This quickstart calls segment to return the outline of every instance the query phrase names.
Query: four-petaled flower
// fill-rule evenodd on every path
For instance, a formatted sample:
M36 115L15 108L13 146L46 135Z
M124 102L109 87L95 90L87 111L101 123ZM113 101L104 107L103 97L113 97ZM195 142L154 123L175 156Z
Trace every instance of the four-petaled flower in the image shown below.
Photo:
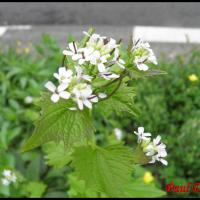
M54 77L59 80L60 83L69 84L71 81L73 73L73 71L69 69L68 70L64 67L61 67L58 69L58 73L54 73Z
M77 85L73 88L72 93L73 93L75 97L75 102L76 100L79 109L82 110L83 110L84 106L88 107L90 110L92 107L92 103L97 102L98 102L98 97L96 95L92 95L92 90L91 86L85 83L81 83Z
M50 81L48 81L45 85L46 88L53 93L51 96L51 100L55 103L59 101L60 98L67 99L69 99L71 95L69 92L65 91L65 90L68 86L68 84L61 84L57 87Z

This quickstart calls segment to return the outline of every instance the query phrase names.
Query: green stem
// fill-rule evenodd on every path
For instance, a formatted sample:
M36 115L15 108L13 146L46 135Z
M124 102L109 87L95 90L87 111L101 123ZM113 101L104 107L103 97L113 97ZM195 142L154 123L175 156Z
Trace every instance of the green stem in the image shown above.
M122 76L119 78L117 80L119 80L119 81L115 89L105 98L104 99L100 99L99 102L102 101L106 100L111 97L119 88L122 82L123 79L123 76ZM116 80L116 79L115 80Z
M106 84L101 86L101 88L103 88L107 87L116 82L120 79L124 78L124 77L126 74L126 69L124 69L122 73L121 72L120 77L115 79L108 83L106 83ZM94 94L98 89L100 88L96 88L94 91Z
M62 59L62 65L60 66L65 66L66 55L64 55Z

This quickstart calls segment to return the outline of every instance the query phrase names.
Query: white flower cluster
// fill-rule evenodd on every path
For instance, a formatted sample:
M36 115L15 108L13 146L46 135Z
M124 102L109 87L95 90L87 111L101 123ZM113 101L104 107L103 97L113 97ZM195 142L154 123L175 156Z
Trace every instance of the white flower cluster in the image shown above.
M74 75L73 71L69 69L68 70L64 67L60 67L58 71L58 73L54 73L54 77L59 80L59 84L57 87L50 81L48 81L45 85L45 86L48 90L52 92L51 99L54 103L58 102L60 98L64 99L68 99L70 98L74 100L77 104L79 109L82 110L84 106L85 106L91 109L92 107L92 103L97 102L98 102L98 98L105 98L106 96L107 95L101 93L97 95L93 95L92 93L92 89L91 85L86 83L82 83L81 80L86 80L89 82L91 81L91 77L87 75L82 74L82 70L81 68L77 66L76 69L76 74ZM74 108L69 108L72 110L76 110L76 107L72 107Z
M66 69L64 65L58 69L58 73L54 73L54 77L58 80L59 84L58 86L54 85L50 80L44 85L48 90L52 92L51 100L55 103L61 99L72 99L78 105L69 109L76 110L77 108L81 110L85 107L92 108L92 104L98 102L98 98L105 98L107 94L93 94L94 86L94 81L97 77L103 80L119 79L121 72L125 70L125 61L121 57L119 49L121 43L112 38L108 38L104 36L100 36L99 34L84 32L86 39L84 44L76 42L72 42L68 44L67 48L63 52L64 56L69 62ZM132 54L133 61L139 70L143 70L144 71L148 70L147 63L152 63L157 64L156 58L151 48L150 47L149 43L138 40L133 46L131 50Z
M54 103L58 102L60 98L65 99L72 99L77 105L81 111L85 106L91 109L92 107L92 103L97 103L99 98L106 98L107 95L103 93L93 94L92 81L94 77L89 74L88 69L90 66L96 73L94 75L107 80L119 78L120 75L112 72L111 70L111 66L116 65L123 69L125 68L124 66L125 62L120 58L118 46L120 45L115 40L111 38L101 37L100 35L96 34L89 35L88 33L84 32L88 37L88 40L83 48L78 48L77 44L74 42L69 43L67 49L63 51L63 54L74 62L74 66L71 66L69 70L64 67L60 67L58 70L58 73L54 73L54 77L58 80L59 84L58 86L54 85L50 80L44 85L51 93L52 91L51 99ZM76 107L72 107L71 110L76 110Z
M119 44L112 38L108 38L104 36L103 37L98 34L94 34L90 35L89 33L85 32L84 32L89 38L88 42L86 43L85 47L82 48L78 48L76 43L75 42L69 43L68 47L67 49L63 51L63 54L72 58L72 60L77 61L79 65L83 65L83 64L87 65L89 64L93 65L94 68L96 65L100 76L107 80L120 77L116 74L110 71L110 66L114 65L112 64L116 64L121 68L125 68L124 66L125 62L120 57L119 52L119 48L118 50Z
M152 158L150 162L148 163L154 163L157 161L161 162L162 164L166 165L169 163L164 159L167 155L166 149L166 145L160 142L161 141L161 137L159 134L152 142L151 139L151 133L145 133L143 127L139 127L138 130L138 132L134 131L138 138L138 143L140 143L143 150L146 155Z
M147 64L149 63L153 63L153 64L157 65L157 60L152 49L150 47L149 43L145 42L144 42L140 39L138 39L135 43L132 48L132 50L134 57L134 62L139 70L147 71L149 68Z
M14 172L10 171L12 170L5 169L2 174L3 176L3 178L1 180L3 185L7 186L11 184L11 183L15 183L17 179L17 178Z

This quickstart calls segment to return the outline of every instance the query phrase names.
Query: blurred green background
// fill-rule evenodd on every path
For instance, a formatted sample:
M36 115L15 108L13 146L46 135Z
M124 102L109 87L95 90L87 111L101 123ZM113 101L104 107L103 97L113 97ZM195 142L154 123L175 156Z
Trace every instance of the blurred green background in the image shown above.
M189 182L198 182L200 178L198 171L200 168L200 100L200 50L194 46L191 50L170 59L164 55L158 58L159 62L158 68L167 72L169 74L165 75L144 78L132 81L137 92L135 104L139 111L138 117L133 117L129 115L121 116L113 115L111 119L96 112L94 121L97 131L97 139L100 144L108 140L112 140L115 136L114 132L115 128L121 129L123 134L123 138L128 145L134 145L135 141L132 137L134 131L139 126L144 126L146 131L151 132L153 136L160 134L167 145L169 166L165 167L159 164L146 166L142 168L138 167L137 176L141 177L145 184L153 182L164 190L167 183L174 182L175 185L183 185ZM48 157L45 157L45 150L41 148L35 150L24 154L20 154L20 148L25 141L31 134L34 127L33 123L37 118L39 114L38 108L35 104L44 88L44 84L52 75L52 74L62 61L62 53L57 41L48 35L43 35L41 42L25 46L19 41L5 50L1 46L0 59L0 149L0 180L3 169L11 169L18 175L18 182L9 186L3 186L0 182L0 197L58 197L74 196L76 190L84 192L86 196L91 194L84 187L84 185L76 180L72 175L68 176L70 171L67 167L63 169L58 169L45 164L48 162ZM200 193L176 193L170 192L168 196L178 197L179 196L200 197Z

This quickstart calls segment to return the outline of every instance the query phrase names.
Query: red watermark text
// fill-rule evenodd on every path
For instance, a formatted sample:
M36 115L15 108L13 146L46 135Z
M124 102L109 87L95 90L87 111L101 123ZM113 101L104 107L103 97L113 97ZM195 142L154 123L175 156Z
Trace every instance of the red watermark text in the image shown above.
M185 193L193 192L197 193L195 192L200 192L200 182L196 182L196 183L189 182L185 184L181 185L174 185L174 183L172 182L170 183L165 186L166 192L176 192L176 193L180 192Z

